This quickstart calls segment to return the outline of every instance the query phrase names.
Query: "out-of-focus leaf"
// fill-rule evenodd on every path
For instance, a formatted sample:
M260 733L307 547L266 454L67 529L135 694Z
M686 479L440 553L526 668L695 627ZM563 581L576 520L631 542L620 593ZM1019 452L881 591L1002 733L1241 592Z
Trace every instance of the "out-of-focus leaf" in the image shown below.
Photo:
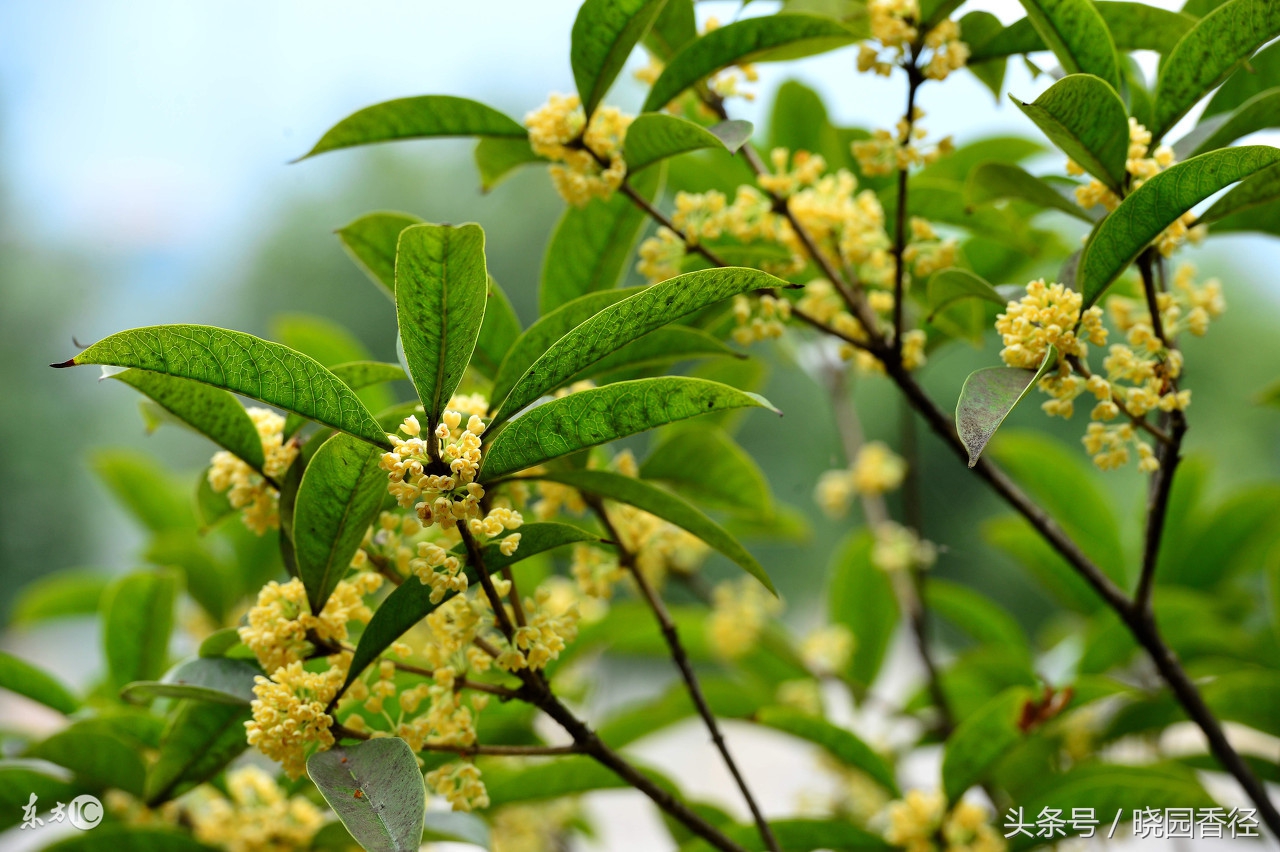
M383 292L394 300L395 285L394 276L396 248L400 234L405 228L422 223L421 219L410 214L394 212L376 212L362 216L336 231L341 242L356 263Z
M1030 573L1060 604L1078 612L1089 613L1097 610L1102 603L1091 588L1057 552L1053 550L1035 530L1021 516L1008 515L988 519L981 528L984 540Z
M760 711L755 718L758 723L809 741L818 745L843 764L863 771L895 798L900 794L893 769L886 760L852 732L834 725L821 718L810 716L789 708L779 707L768 707Z
M447 811L428 811L425 815L425 828L423 840L427 842L445 842L462 843L479 847L486 850L491 848L491 837L488 824L481 818L470 813Z
M1280 161L1280 149L1264 146L1246 146L1210 152L1175 165L1146 181L1125 199L1097 228L1085 249L1079 268L1080 291L1084 294L1084 308L1093 305L1111 284L1162 231L1195 205L1234 182L1245 179Z
M30 795L35 795L38 801L69 801L81 792L72 784L72 774L64 769L53 766L41 760L9 759L0 759L0 832L21 823L23 809L28 804Z
M170 716L161 739L158 756L148 772L146 783L146 802L153 807L211 778L248 748L244 723L251 718L251 709L241 704L216 703L198 700L185 700L179 702Z
M802 14L788 14L757 18L743 19L709 32L686 46L671 59L652 88L642 108L643 113L658 111L686 89L727 66L754 62L792 59L829 51L849 44L860 38L859 34L828 18Z
M113 788L120 789L140 797L143 792L145 769L142 759L135 747L100 726L95 728L77 723L28 748L24 756L40 758L71 770L79 781L94 789Z
M64 714L71 714L79 708L80 703L66 686L52 675L39 668L4 651L0 651L0 689L6 689L28 698Z
M1271 44L1261 50L1236 68L1215 92L1206 105L1199 121L1206 122L1224 113L1230 113L1258 94L1280 85L1280 44Z
M487 791L493 808L511 804L543 801L596 790L624 788L630 786L610 770L588 757L576 755L557 759L553 762L529 765L517 768L486 766L483 771Z
M111 682L117 690L134 681L158 679L166 667L169 641L173 623L173 612L179 584L173 572L157 570L132 573L114 582L103 595L103 646Z
M481 180L482 192L488 193L519 167L533 163L546 162L543 158L533 152L527 138L490 137L480 139L474 150L474 158Z
M1023 739L1024 733L1018 728L1022 710L1032 695L1031 691L1022 687L1014 687L1001 693L959 724L947 742L942 768L944 792L950 802L957 802L968 788L979 781L989 768Z
M967 65L968 70L991 91L996 101L1000 102L1007 66L1006 55L993 53L990 58L980 62L973 60L972 53L984 51L985 47L1001 37L1005 30L999 18L987 11L977 10L967 13L958 21L965 40L971 47L971 57Z
M183 662L169 671L158 681L140 681L129 684L121 691L122 697L128 700L147 700L157 697L182 698L247 707L254 698L254 677L264 674L259 667L247 661L220 657L198 657Z
M1268 205L1280 198L1280 166L1274 166L1265 169L1244 180L1238 185L1221 196L1198 218L1197 222L1209 224L1218 222L1229 217Z
M661 480L697 500L760 516L772 515L773 499L764 474L751 456L717 426L701 426L697 428L681 429L659 444L646 458L640 468L641 478Z
M205 638L200 644L198 651L199 656L205 658L219 658L226 657L231 649L241 644L237 627L227 627L215 631Z
M1078 206L1065 197L1044 180L1033 175L1016 165L998 162L985 162L971 171L965 186L966 201L971 205L978 205L1004 199L1017 199L1029 202L1041 208L1057 210L1092 224L1092 219Z
M930 311L930 319L943 310L961 300L972 298L979 298L1004 307L1008 303L994 287L978 275L963 269L954 268L942 269L930 276L927 286L927 300Z
M403 739L389 737L368 740L353 746L335 746L332 750L315 753L307 761L308 774L349 831L367 852L417 852L424 834L425 786L413 751Z
M1155 95L1155 126L1151 128L1153 141L1159 139L1202 98L1227 77L1240 61L1246 59L1259 47L1275 37L1280 30L1280 6L1269 0L1231 0L1198 21L1182 38L1161 64Z
M1175 144L1174 148L1178 158L1184 160L1202 153L1225 147L1240 138L1255 132L1280 126L1280 86L1258 94L1233 111L1201 123Z
M1084 169L1116 192L1122 191L1125 180L1129 135L1127 111L1115 88L1100 78L1086 74L1072 74L1056 82L1032 103L1026 103L1011 97L1016 105L1039 127L1053 143Z
M344 434L336 434L322 445L307 466L297 493L292 534L298 573L306 588L313 612L319 612L346 572L368 528L377 517L386 493L386 474L380 467L381 454L378 449Z
M597 729L598 734L614 748L620 748L695 715L697 712L684 683L675 683L658 698L626 706L605 720ZM701 676L700 684L708 706L717 718L746 718L772 699L770 690L757 688L740 680L713 676Z
M662 62L667 62L684 46L697 38L696 21L692 0L668 0L657 17L649 31L643 38L643 45Z
M836 549L828 571L829 585L827 595L829 620L848 627L858 641L846 675L861 689L869 688L880 668L899 619L898 603L888 576L871 561L873 538L866 530L850 534Z
M1006 367L983 368L970 374L962 387L957 405L956 418L957 431L969 455L968 466L972 468L989 441L1011 411L1058 360L1057 349L1050 345L1043 361L1037 371Z
M929 610L950 622L979 643L1000 645L1009 648L1030 650L1026 634L1013 616L989 598L964 586L945 580L931 578L925 587L925 602Z
M765 570L753 556L726 531L694 506L678 496L647 482L606 471L594 470L550 471L539 474L537 478L560 483L599 497L631 505L678 526L697 537L732 560L772 591L774 587Z
M1251 554L1256 543L1274 541L1280 533L1271 522L1280 512L1280 488L1272 484L1262 484L1241 489L1211 511L1202 510L1191 529L1183 548L1162 554L1160 582L1212 590L1230 576L1235 563L1241 556Z
M586 0L580 8L571 31L570 62L584 111L588 120L611 86L631 52L648 30L665 4L665 0Z
M734 152L749 140L752 127L747 121L728 121L708 129L686 119L664 113L647 113L638 117L627 129L624 152L629 174L633 174L665 159L691 151L710 148Z
M1085 73L1101 78L1117 91L1120 87L1118 60L1112 34L1092 0L1020 0L1033 26L1043 41L1052 51L1068 74Z
M495 377L502 362L516 340L520 337L522 329L519 319L505 293L491 276L488 281L487 299L483 320L470 365L490 380Z
M856 825L846 819L770 819L769 824L782 852L809 852L816 849L831 850L835 852L890 852L893 848L878 835ZM754 825L740 824L719 827L721 831L733 842L747 849L759 843L759 829ZM680 852L709 852L713 848L704 841L696 840L680 847Z
M428 95L391 100L359 110L331 127L302 159L337 149L405 139L470 136L489 137L526 137L528 132L518 122L490 107L468 99L450 96Z
M166 325L122 331L97 342L60 366L95 364L136 368L194 380L241 394L298 414L380 446L388 446L385 435L353 391L313 359L287 348L243 333L208 326L186 325Z
M190 834L174 828L149 826L133 826L117 823L107 823L97 827L92 831L79 832L43 848L45 852L116 852L127 849L131 852L217 852L214 848L198 841Z
M56 572L28 583L18 590L13 601L9 622L13 626L31 625L44 620L66 617L90 615L97 612L104 592L111 581L109 574L91 569L70 569Z
M240 581L236 566L214 558L205 540L195 531L173 529L154 534L144 553L145 560L154 566L177 569L182 572L187 592L211 618L220 623L224 620L230 608L248 591Z
M149 531L156 532L172 529L188 529L194 524L189 502L168 473L152 458L142 453L126 450L104 449L91 454L90 461L93 471L116 499Z

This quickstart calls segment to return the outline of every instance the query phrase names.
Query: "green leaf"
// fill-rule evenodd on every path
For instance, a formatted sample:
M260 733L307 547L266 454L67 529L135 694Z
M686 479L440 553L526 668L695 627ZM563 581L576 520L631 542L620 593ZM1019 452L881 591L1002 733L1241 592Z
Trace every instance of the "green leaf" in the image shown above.
M482 192L488 193L519 167L529 164L548 161L533 152L527 138L514 138L493 137L480 139L474 150L474 160L481 178Z
M173 828L123 825L118 823L108 823L96 827L93 831L79 832L43 848L44 852L116 852L126 849L132 852L215 852L214 848L198 841L190 834Z
M553 231L544 256L539 285L539 310L543 316L577 298L596 291L611 289L617 285L648 215L623 193L619 192L606 199L593 199L584 207L568 206ZM643 171L629 182L639 195L651 203L657 200L663 180L663 168Z
M609 769L588 757L576 755L557 759L553 762L529 765L517 768L484 766L483 774L492 809L512 804L544 801L596 790L627 788L629 785Z
M614 81L635 46L650 28L667 0L586 0L580 8L571 31L570 60L577 89L588 121Z
M14 627L31 625L46 620L66 617L90 615L96 613L103 595L112 578L107 574L91 569L71 569L57 572L35 580L21 587L15 594L8 623Z
M146 778L146 801L151 808L211 779L248 748L245 724L252 716L250 709L242 704L215 703L198 700L179 701L169 718L162 735L158 755Z
M353 391L311 357L244 333L197 325L165 325L122 331L92 345L59 367L95 364L135 368L195 380L265 402L384 447L389 446L386 436Z
M41 760L9 759L0 759L0 831L19 825L22 818L22 811L28 803L30 795L35 795L38 801L69 801L81 792L72 782L72 774L64 769L53 766Z
M963 4L964 0L923 0L920 4L920 17L924 24L926 30L933 28Z
M825 52L850 44L858 39L858 34L829 18L800 14L788 14L740 20L709 32L686 46L671 59L653 86L642 108L642 113L659 111L685 90L726 67L754 62L793 59Z
M831 850L835 852L890 852L897 847L891 846L878 835L854 824L846 818L831 819L770 819L769 824L779 844L780 852L809 852L816 849ZM759 838L758 828L754 825L741 824L721 826L722 832L733 842L745 848L758 848ZM679 847L681 852L709 852L713 848L704 841L698 840Z
M1003 367L984 368L971 373L963 384L957 404L956 417L957 431L969 455L968 466L972 469L989 441L1011 411L1058 360L1057 348L1050 345L1045 358L1038 370Z
M635 378L635 371L686 361L715 357L746 358L743 354L733 349L713 335L699 329L680 325L675 325L656 329L589 365L563 382L562 387L584 379L598 378L605 382Z
M994 54L980 62L974 59L972 53L984 52L987 45L997 40L1005 30L998 17L987 11L977 10L968 13L960 19L959 24L965 41L970 44L972 52L967 67L970 72L991 91L996 101L1000 102L1007 66L1007 58L1002 54ZM1031 29L1029 21L1026 26Z
M1111 34L1117 51L1151 50L1163 55L1169 53L1181 38L1197 22L1193 16L1137 2L1109 2L1101 0L1094 4ZM1024 54L1047 49L1029 17L1015 22L1001 32L998 36L976 43L970 58L970 63L982 63L1016 54ZM962 21L962 32L967 42L970 37L970 33Z
M895 777L894 770L884 758L853 733L819 718L807 715L793 709L782 707L768 707L760 711L754 719L758 723L819 745L830 755L843 764L863 771L879 784L895 798L901 796Z
M168 655L168 645L173 625L173 612L178 590L177 576L168 571L141 571L124 576L112 584L104 594L103 607L103 644L111 682L117 690L134 681L158 679L165 669Z
M999 645L1008 648L1023 649L1030 653L1027 637L1018 623L1007 611L987 597L967 587L945 580L930 578L925 588L924 597L928 609L953 624L979 643Z
M686 119L664 113L646 113L636 118L628 128L625 141L624 152L629 174L633 174L665 159L691 151L710 148L736 152L751 136L751 123L743 121L729 121L708 129Z
M167 472L151 457L141 453L127 450L99 450L91 455L90 464L94 471L114 497L149 531L156 532L173 529L189 529L193 523L188 497L177 486Z
M1120 87L1118 60L1112 34L1092 0L1020 0L1035 30L1055 55L1068 74L1084 73L1096 76L1118 91Z
M878 673L899 620L899 606L888 576L871 561L873 538L866 530L850 534L835 550L827 574L829 583L827 592L828 616L831 622L844 625L854 634L856 645L846 676L860 689L869 688Z
M167 411L224 449L229 451L260 472L264 462L261 438L243 406L232 394L205 384L159 373L128 369L111 377L129 385L150 398Z
M368 528L376 519L387 492L387 478L380 466L381 451L344 434L336 434L322 445L306 468L297 493L292 531L298 575L306 587L313 612L319 613L345 573Z
M985 162L970 171L964 190L966 203L974 206L1004 199L1017 199L1029 202L1041 208L1054 209L1092 224L1093 220L1079 207L1044 180L1031 174L1017 165L999 162Z
M958 802L966 790L979 781L994 764L1023 740L1024 734L1019 726L1023 709L1032 697L1031 691L1023 687L1013 687L1002 692L960 723L947 741L942 768L944 792L950 802Z
M491 275L488 280L487 298L484 316L470 365L489 379L494 378L505 357L522 332L522 326L506 294Z
M661 480L699 501L745 512L754 516L771 516L774 510L773 499L766 477L752 457L720 428L713 425L701 425L697 428L680 429L659 444L646 458L640 468L641 478Z
M136 747L102 727L92 728L81 721L28 748L23 756L40 758L71 770L80 782L95 789L110 787L123 790L137 796L142 795L145 778L145 767Z
M64 714L71 714L79 708L80 703L66 686L53 676L39 668L4 651L0 651L0 689L6 689L28 698Z
M483 321L488 283L484 251L484 234L478 225L444 226L423 224L406 229L401 235L397 251L396 274L397 318L409 372L425 409L430 431L435 428L444 409L461 380L473 354Z
M496 412L493 423L502 423L547 392L558 387L590 365L653 330L677 321L736 295L758 289L782 286L784 282L761 271L742 268L721 268L687 273L657 284L602 310L571 330L539 357L517 381Z
M450 96L429 95L391 100L359 110L341 121L326 132L310 151L299 159L304 159L333 150L395 140L463 136L498 137L527 137L526 129L514 120L490 107L468 99Z
M336 231L340 241L355 262L388 296L394 300L395 286L394 276L396 249L400 233L406 228L423 223L421 219L410 214L394 212L376 212L362 216Z
M600 541L597 535L574 525L554 522L535 522L522 525L519 529L521 537L518 549L511 556L501 552L501 537L490 542L481 547L481 557L488 571L492 573L546 551L570 544ZM461 556L466 554L465 546L459 544L453 548L453 552Z
M1264 48L1238 67L1214 93L1201 114L1200 122L1205 122L1221 114L1233 111L1258 94L1280 85L1280 44L1272 44Z
M215 492L209 481L210 467L206 467L198 476L195 499L196 512L201 534L206 533L221 521L236 511L230 504L228 496L229 491ZM291 436L289 418L297 418L297 424L294 433L306 422L291 413L286 419L284 434L287 438Z
M643 288L609 289L588 293L572 300L544 315L517 338L505 355L494 379L491 398L494 405L508 395L515 384L535 361L552 345L575 327L605 308L623 299L641 292Z
M433 588L412 576L397 587L381 602L359 639L350 666L343 690L357 679L369 665L406 632L453 595L448 593L439 603L433 603L429 600Z
M1245 60L1260 46L1274 38L1280 30L1280 6L1270 0L1231 0L1203 18L1183 37L1161 65L1155 93L1155 126L1151 128L1154 142L1163 137L1195 104L1228 76L1241 60Z
M226 627L215 631L207 636L200 644L198 650L199 656L203 658L219 658L226 657L231 649L242 644L239 636L237 627Z
M661 377L621 382L577 392L534 408L503 427L492 440L484 454L479 475L480 481L490 481L584 449L664 425L708 413L734 408L761 407L776 411L765 399L718 383L683 377Z
M491 848L491 836L488 824L481 818L470 813L446 811L428 811L425 815L425 830L423 840L427 842L443 842L462 843L479 847L486 850Z
M425 787L414 753L404 740L397 738L380 738L366 741L350 747L336 746L330 750L313 754L307 761L308 774L353 837L369 852L417 852L424 836Z
M1262 130L1280 127L1280 86L1258 94L1232 112L1223 114L1200 124L1179 141L1174 147L1179 158L1184 160L1202 153L1225 147L1243 136Z
M934 273L930 278L927 285L927 300L930 312L929 321L941 311L960 300L972 298L979 298L1005 307L1007 302L994 287L978 275L960 268L947 268Z
M597 734L615 749L623 747L695 715L697 711L684 683L676 683L656 698L627 705L611 715L597 727ZM750 717L763 705L772 701L772 689L742 682L738 679L719 676L702 676L699 681L708 706L715 717L740 719Z
M1270 167L1248 178L1216 200L1198 219L1198 223L1216 223L1229 217L1270 204L1280 198L1280 167Z
M330 371L353 391L365 391L360 395L366 402L371 400L368 389L386 382L406 380L409 378L399 365L367 360L359 360L335 364L329 367ZM291 412L286 419L283 435L290 437L298 432L305 423L305 419ZM371 399L385 401L390 400L382 395Z
M633 506L669 522L689 532L736 563L773 592L774 588L765 570L753 556L726 531L696 507L679 496L646 482L607 471L593 470L550 471L539 474L538 479L557 482L600 497Z
M693 0L668 0L643 40L643 45L661 61L666 63L683 47L697 38L696 22L693 4Z
M1280 149L1264 146L1247 146L1210 152L1177 164L1147 180L1124 200L1098 227L1085 249L1079 268L1080 290L1083 294L1085 309L1095 303L1110 285L1162 231L1195 205L1234 182L1242 180L1280 161Z
M245 660L203 656L185 661L167 672L159 681L138 681L127 685L120 691L123 699L137 703L142 703L156 697L182 698L247 707L254 699L253 687L255 677L264 674L259 667Z
M1086 171L1118 193L1122 193L1126 177L1126 163L1129 144L1129 131L1127 111L1115 88L1100 78L1085 74L1072 74L1056 82L1032 103L1026 103L1011 97L1014 102L1046 135L1059 148Z

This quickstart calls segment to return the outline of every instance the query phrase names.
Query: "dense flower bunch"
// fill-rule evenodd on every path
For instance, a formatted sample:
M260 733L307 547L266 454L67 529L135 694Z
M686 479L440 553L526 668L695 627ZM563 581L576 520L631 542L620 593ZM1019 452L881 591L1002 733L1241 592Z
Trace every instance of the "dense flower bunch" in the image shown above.
M918 107L914 107L911 122L904 118L899 120L894 131L879 129L873 131L871 139L853 142L851 148L863 173L868 176L887 175L899 170L928 165L953 152L954 144L951 137L947 136L931 143L926 142L928 133L920 123L926 114Z
M991 824L990 814L979 806L966 802L959 802L948 812L945 795L937 791L927 793L920 790L910 790L904 799L891 802L879 819L885 824L884 837L890 843L908 852L1003 852L1007 845L1003 837Z
M374 592L381 586L382 578L375 574L364 573L339 583L319 614L312 614L305 587L300 579L294 578L282 584L273 580L260 590L256 605L248 612L246 625L239 628L240 638L255 654L264 671L271 672L290 664L308 659L314 649L311 636L332 645L347 639L349 621L367 623L373 614L364 602L363 596Z
M798 302L797 307L843 337L866 344L869 339L864 327L848 310L844 301L831 283L825 279L815 279L806 286L804 294ZM904 331L902 345L903 365L909 370L917 369L926 363L925 345L928 337L921 328ZM895 299L889 290L868 288L865 293L867 304L882 320L882 332L890 332L888 319L892 314ZM874 355L846 341L838 349L841 359L852 359L857 367L867 373L883 373L883 364Z
M334 721L327 708L345 679L349 661L349 654L338 654L327 658L328 668L322 671L308 671L301 662L294 662L275 671L270 678L259 676L255 678L254 699L252 705L253 718L245 723L248 743L257 748L267 757L281 763L286 775L295 780L304 774L306 758L315 751L323 751L332 747L335 741L331 728Z
M736 659L747 653L754 647L769 618L781 612L783 603L753 577L743 577L736 580L721 582L712 591L712 610L706 621L707 639L714 652L723 659Z
M285 418L270 409L251 407L246 410L256 428L262 443L264 463L261 475L247 463L228 451L220 451L213 456L207 476L209 484L216 493L226 492L228 500L233 509L240 510L244 524L259 535L279 526L278 492L268 479L280 476L290 467L298 453L298 446L293 441L285 441L283 435Z
M633 119L613 107L597 107L588 123L578 95L551 94L547 103L525 116L530 145L535 153L552 161L549 171L555 188L568 203L578 207L584 206L593 198L608 198L621 184L627 173L623 144L627 129Z
M926 32L923 41L920 40L919 24L921 15L918 0L871 0L867 5L872 39L861 44L857 64L860 72L872 71L883 76L889 76L896 65L902 62L909 50L928 49L930 56L922 71L927 78L942 81L954 71L964 67L969 57L969 48L961 39L960 24L950 19L945 19Z

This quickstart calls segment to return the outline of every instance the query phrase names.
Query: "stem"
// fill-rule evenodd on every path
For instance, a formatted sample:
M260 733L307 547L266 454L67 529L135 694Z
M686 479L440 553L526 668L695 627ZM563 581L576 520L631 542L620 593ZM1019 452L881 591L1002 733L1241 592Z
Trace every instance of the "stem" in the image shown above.
M894 278L893 337L892 345L895 360L901 360L902 347L905 279L905 266L903 258L907 241L906 233L908 210L908 163L900 162L897 177L897 199L895 240L893 251L895 262ZM916 65L914 51L911 59L902 65L908 76L907 106L904 118L904 135L899 144L905 149L910 145L914 124L915 100L918 88L924 79Z
M514 648L515 628L506 611L505 605L493 584L492 577L484 566L479 545L462 522L457 527L468 554L468 561L475 569L487 598L494 613L497 626Z
M1169 434L1143 417L1137 415L1128 410L1123 399L1113 389L1111 400L1124 415L1136 426L1146 431L1163 444L1171 443L1172 439ZM1070 355L1065 358L1075 371L1079 373L1087 380L1091 378L1093 374L1084 362L1074 355Z
M611 537L616 543L619 561L630 573L655 616L674 660L685 682L687 690L715 745L747 804L763 841L770 852L781 852L778 842L730 752L714 714L709 706L685 649L681 643L676 625L660 596L637 566L634 552L625 546L619 532L609 517L602 501L596 496L584 497L599 518Z

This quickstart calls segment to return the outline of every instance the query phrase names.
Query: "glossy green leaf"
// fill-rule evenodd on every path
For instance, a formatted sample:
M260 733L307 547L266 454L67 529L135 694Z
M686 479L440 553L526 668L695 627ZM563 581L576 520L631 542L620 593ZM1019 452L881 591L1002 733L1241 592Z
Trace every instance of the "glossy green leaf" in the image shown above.
M101 726L93 727L82 722L73 725L29 747L23 756L40 758L72 771L80 782L94 789L109 788L120 789L138 796L142 796L145 779L145 767L136 747Z
M9 622L13 626L25 626L51 619L90 615L97 611L104 592L111 581L109 574L91 569L70 569L53 573L30 582L19 589L13 599Z
M332 750L315 753L307 761L307 773L348 830L367 852L416 852L422 842L424 828L425 786L413 751L403 739L387 737L365 741L353 746L335 746Z
M1224 113L1230 113L1258 94L1280 85L1280 44L1274 43L1265 47L1239 66L1218 88L1205 106L1200 118L1201 124Z
M708 413L735 408L762 407L777 411L763 398L718 383L683 377L661 377L621 382L581 391L536 407L504 426L492 440L484 454L479 475L481 481L490 481L584 449L671 423Z
M329 367L331 373L354 391L360 392L365 401L369 401L369 389L386 382L407 380L408 376L399 365L367 360L358 360L344 363L338 363ZM289 437L297 433L305 423L305 419L291 412L287 417L283 435ZM381 401L390 401L384 395Z
M1072 74L1056 82L1032 103L1025 103L1013 97L1014 102L1045 134L1059 148L1084 169L1116 192L1123 191L1126 175L1126 162L1129 143L1129 131L1127 111L1115 88L1100 78L1086 74Z
M427 842L447 842L468 844L486 850L491 848L491 837L488 824L478 816L469 813L450 811L427 811L424 822L425 828L423 840Z
M105 823L91 831L77 832L43 848L44 852L118 852L125 849L131 852L215 852L214 848L198 841L189 833L174 828L138 825L134 826L118 823Z
M254 699L254 677L264 674L259 667L245 660L203 656L185 661L170 670L158 681L139 681L126 685L121 691L122 698L129 701L142 702L158 697L182 698L247 707Z
M1150 50L1166 55L1197 21L1193 16L1137 2L1111 2L1100 0L1094 4L1112 36L1115 47L1118 51ZM983 63L1017 54L1023 54L1048 49L1029 17L1017 21L1002 30L998 36L976 43L970 58L970 63ZM966 42L970 36L968 29L962 29Z
M999 605L984 595L965 586L946 580L930 578L925 587L924 598L927 608L933 613L950 622L979 643L999 645L1008 648L1031 650L1026 635L1015 618Z
M532 364L556 342L578 325L605 308L623 299L641 292L642 288L605 289L578 297L545 314L518 337L506 353L494 379L491 397L493 406L504 399Z
M1207 224L1219 222L1232 216L1242 219L1240 215L1275 202L1280 196L1280 166L1272 166L1246 179L1220 197L1198 218L1197 222Z
M698 501L736 510L756 516L769 516L774 512L773 499L766 476L752 457L721 429L715 426L701 424L696 428L678 430L652 450L640 467L640 476L645 479L660 480Z
M241 704L216 703L199 700L185 700L179 702L171 714L162 735L158 754L146 777L146 802L152 807L212 778L248 748L245 724L251 717L251 709Z
M1175 165L1146 181L1123 201L1098 227L1085 249L1079 268L1079 288L1084 296L1084 308L1094 304L1111 284L1163 230L1195 205L1234 182L1245 179L1280 161L1280 149L1263 146L1247 146L1211 152Z
M1034 28L1068 74L1090 74L1105 80L1115 91L1120 89L1119 66L1112 34L1092 0L1020 0Z
M412 576L397 587L381 602L359 639L350 666L344 689L352 683L388 648L406 632L453 594L448 594L437 603L430 602L432 587Z
M631 52L651 26L667 0L586 0L579 9L571 33L570 60L576 85L588 120L618 75Z
M1007 303L997 290L984 279L968 270L953 267L941 270L931 275L927 285L927 300L930 312L930 320L941 311L963 299L977 298L997 304L1004 307Z
M477 225L445 226L423 224L402 231L397 249L396 276L397 318L409 372L426 411L428 428L434 430L448 401L460 383L474 351L483 321L488 283L484 251L484 233Z
M484 316L470 365L487 378L494 378L505 357L522 332L522 326L506 294L491 276L488 281L487 297Z
M885 759L851 731L838 727L823 719L805 714L793 709L782 707L771 707L762 709L755 717L755 722L816 744L841 763L863 771L894 797L901 796L893 768Z
M519 123L491 107L468 99L450 96L429 95L392 100L361 109L344 119L327 131L303 159L333 150L396 140L461 136L500 137L526 137L526 130Z
M501 423L549 391L560 386L585 368L656 328L673 323L736 295L758 289L782 286L784 282L761 271L742 268L723 268L687 273L649 287L630 297L602 310L571 330L540 356L516 382L495 413L494 422Z
M984 368L970 374L962 387L957 404L956 423L959 436L968 453L968 466L972 468L991 438L1007 416L1051 367L1056 365L1058 358L1056 350L1051 344L1045 358L1038 370L1003 367Z
M1153 141L1159 139L1200 100L1227 77L1240 61L1248 58L1255 50L1280 33L1280 6L1270 0L1232 0L1204 17L1183 37L1161 65L1155 93L1155 126L1151 128Z
M203 658L217 658L226 657L232 648L242 644L239 636L237 627L227 627L214 631L202 640L198 649L199 656Z
M490 574L543 552L571 544L600 541L597 535L574 525L555 522L524 523L519 529L520 541L517 551L509 555L501 552L501 539L494 540L482 546L481 553L483 562ZM462 545L454 547L454 552L461 555L467 553Z
M788 14L743 19L711 31L686 46L671 59L653 86L642 108L643 113L659 111L685 90L726 67L753 62L798 58L828 51L850 44L860 36L832 19L812 15Z
M114 374L113 378L131 386L148 397L177 418L247 463L256 470L261 471L263 460L262 444L256 428L239 401L230 393L208 385L160 373L131 369Z
M665 113L647 113L640 116L628 127L625 142L624 153L629 173L633 174L665 159L691 151L711 148L734 152L750 138L751 123L743 121L729 121L709 129L683 118Z
M1200 124L1174 146L1179 159L1185 159L1229 145L1242 137L1258 131L1280 127L1280 86L1265 91L1253 97L1235 110Z
M60 366L96 364L136 368L194 380L253 398L295 413L380 446L388 446L385 435L355 393L313 358L247 334L207 326L189 325L165 325L122 331L94 344Z
M985 162L974 168L970 173L965 185L965 198L969 205L979 205L1005 199L1016 199L1029 202L1041 208L1057 210L1092 224L1092 219L1079 207L1044 180L1031 174L1017 165L999 162Z
M957 802L966 790L981 779L994 764L1023 740L1024 734L1019 727L1023 709L1032 696L1031 690L1021 687L1013 687L1002 692L960 723L947 742L942 768L944 792L950 802Z
M544 316L582 295L616 287L648 215L623 193L619 192L606 199L593 199L583 207L568 206L553 231L544 255L539 286L539 310ZM653 168L636 175L630 182L634 190L647 201L656 202L663 180L663 168Z
M111 682L117 690L134 681L158 679L166 668L169 642L178 587L177 577L170 571L141 571L119 578L103 595L103 644Z
M655 485L608 471L592 470L550 471L539 474L537 478L563 484L599 497L630 505L663 519L689 532L736 563L773 592L774 588L765 570L753 556L726 531L692 504L680 497Z
M71 714L79 708L79 702L67 687L58 679L41 669L4 651L0 651L0 688L11 691L65 714Z
M713 357L745 358L743 354L730 347L717 337L699 329L680 325L674 325L656 329L593 363L565 381L563 387L587 378L597 378L607 381L634 378L636 370Z
M899 620L899 608L889 577L871 561L872 537L866 530L850 534L835 550L827 574L829 584L826 597L830 622L847 626L857 641L846 675L859 689L869 688L878 673Z
M547 161L535 153L526 138L491 137L481 139L475 147L473 156L481 179L481 188L483 192L488 193L519 167L530 164Z
M340 241L355 262L388 296L394 300L395 284L395 253L400 233L407 227L422 223L421 219L410 214L394 212L376 212L362 216L336 231Z
M375 521L387 492L387 476L380 466L381 454L378 449L344 434L336 434L322 445L306 467L297 493L292 532L298 575L304 583L313 612L319 612L349 568L352 559L370 525Z

